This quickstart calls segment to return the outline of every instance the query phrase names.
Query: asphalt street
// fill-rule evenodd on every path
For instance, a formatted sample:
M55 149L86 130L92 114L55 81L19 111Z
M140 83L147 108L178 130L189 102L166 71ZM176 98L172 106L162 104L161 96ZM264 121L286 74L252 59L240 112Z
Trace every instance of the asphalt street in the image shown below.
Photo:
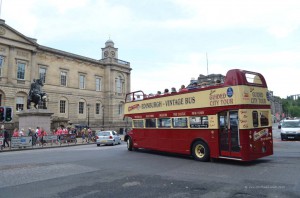
M143 150L128 152L125 144L113 146L104 146L98 147L94 144L71 147L65 147L53 149L44 149L8 152L0 152L0 197L110 197L248 197L299 197L300 191L300 141L281 141L274 136L274 155L251 162L242 162L225 160L203 163L195 161L189 156L176 155Z

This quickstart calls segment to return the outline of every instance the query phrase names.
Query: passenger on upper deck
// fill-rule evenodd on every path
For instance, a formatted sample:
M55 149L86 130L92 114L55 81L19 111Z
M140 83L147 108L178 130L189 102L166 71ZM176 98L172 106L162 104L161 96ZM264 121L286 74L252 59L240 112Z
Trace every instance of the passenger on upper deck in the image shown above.
M216 80L215 83L215 85L220 85L221 83L221 81L220 80Z
M181 85L181 89L180 87L179 92L184 92L189 90L187 89L186 89L185 85Z
M169 89L165 89L164 91L164 95L169 94L170 94L169 91Z
M157 91L156 97L157 96L161 95L161 91Z
M177 88L173 87L171 89L171 94L176 93L177 93L176 89Z
M150 97L154 97L154 94L151 93L147 96Z
M189 90L191 90L199 88L197 84L197 82L194 82L186 88Z

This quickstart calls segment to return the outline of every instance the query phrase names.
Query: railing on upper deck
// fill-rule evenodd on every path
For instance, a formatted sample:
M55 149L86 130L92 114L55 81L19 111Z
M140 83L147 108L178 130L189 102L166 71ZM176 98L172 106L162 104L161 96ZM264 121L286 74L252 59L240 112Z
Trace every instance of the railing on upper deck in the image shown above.
M138 91L129 93L126 96L125 102L130 102L158 97L161 97L169 95L184 93L194 91L202 90L206 90L211 88L213 89L221 87L231 86L242 85L255 86L267 88L267 85L264 77L260 73L244 70L237 69L233 69L228 71L225 77L224 81L218 82L211 82L213 81L205 82L200 83L202 84L197 84L197 86L192 86L192 84L188 85L187 88L181 91L165 94L155 95L151 94L147 95L142 91Z

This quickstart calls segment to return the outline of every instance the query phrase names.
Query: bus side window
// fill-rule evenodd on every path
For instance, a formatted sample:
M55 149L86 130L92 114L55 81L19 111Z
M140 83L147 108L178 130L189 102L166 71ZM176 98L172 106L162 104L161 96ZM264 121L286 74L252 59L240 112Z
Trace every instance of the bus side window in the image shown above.
M158 127L163 128L170 128L171 126L171 119L169 118L159 118L158 121Z
M195 117L190 117L190 128L208 128L208 117L206 116L193 116Z
M144 120L133 120L133 127L136 128L144 128Z
M145 122L146 126L146 128L156 128L156 119L154 118L152 119L148 119L144 120L147 122Z
M260 122L261 126L268 126L269 125L268 112L269 111L261 111L260 116Z
M179 118L172 118L173 122L173 127L176 128L186 128L188 127L187 122L187 118L183 118L177 117Z
M258 127L258 112L257 111L253 111L252 113L253 127Z

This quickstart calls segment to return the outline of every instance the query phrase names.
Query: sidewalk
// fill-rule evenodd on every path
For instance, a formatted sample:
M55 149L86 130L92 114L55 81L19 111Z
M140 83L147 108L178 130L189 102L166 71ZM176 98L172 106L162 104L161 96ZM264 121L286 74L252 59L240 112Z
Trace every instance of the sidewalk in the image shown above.
M53 142L46 143L42 146L43 145L39 146L38 144L33 146L27 147L21 147L15 148L7 147L3 148L1 145L0 153L2 152L17 151L24 150L28 150L52 148L56 148L72 146L79 146L83 145L96 144L96 142L86 142L86 138L83 143L82 138L76 138L76 140L77 142L74 141L70 142L66 142L62 141L61 145L60 143L56 144L56 142L51 143ZM124 135L120 135L122 141L123 139L124 141ZM9 143L11 147L11 142L9 142Z
M90 143L83 141L85 142L82 142L82 138L76 138L77 140L77 142L73 141L74 142L62 142L61 144L59 143L53 142L46 143L43 145L38 145L38 144L33 146L27 147L20 147L16 148L6 147L5 148L1 147L0 152L0 153L3 152L13 151L28 150L40 149L47 148L56 148L72 146L78 146L82 145L95 144L95 142L90 142ZM11 142L9 142L10 144L11 147Z

